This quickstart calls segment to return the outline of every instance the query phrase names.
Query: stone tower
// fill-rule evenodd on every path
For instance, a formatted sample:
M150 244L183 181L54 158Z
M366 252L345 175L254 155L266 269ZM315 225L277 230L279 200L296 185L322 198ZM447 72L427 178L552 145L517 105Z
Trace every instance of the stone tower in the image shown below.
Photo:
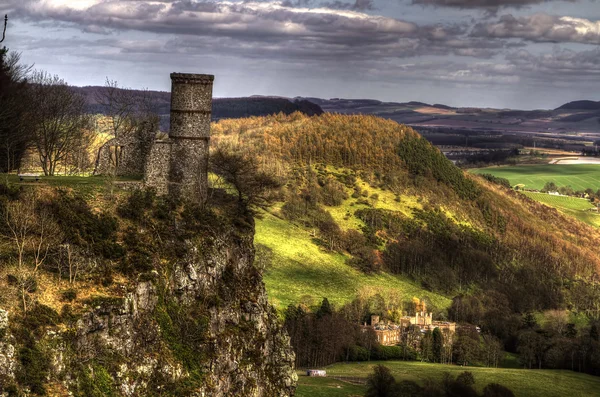
M167 178L168 192L171 196L184 198L199 203L205 203L207 196L208 182L207 178L212 105L213 75L173 73L170 75L172 83L169 139L171 144L169 169Z

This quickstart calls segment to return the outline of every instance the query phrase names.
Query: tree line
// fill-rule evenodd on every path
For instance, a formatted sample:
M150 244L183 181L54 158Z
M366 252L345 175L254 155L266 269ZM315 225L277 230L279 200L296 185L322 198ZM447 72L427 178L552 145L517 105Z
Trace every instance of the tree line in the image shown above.
M6 173L18 170L24 170L41 168L44 175L89 173L93 170L98 138L95 126L95 117L89 114L89 107L84 95L71 87L59 76L35 69L20 62L20 54L1 48L0 56L0 172ZM144 91L122 90L116 82L107 79L106 85L97 91L97 101L106 107L110 125L109 137L118 137L124 134L130 134L139 129L148 129L157 130L158 118L149 96L143 95ZM31 164L24 164L26 157L34 157L35 161Z

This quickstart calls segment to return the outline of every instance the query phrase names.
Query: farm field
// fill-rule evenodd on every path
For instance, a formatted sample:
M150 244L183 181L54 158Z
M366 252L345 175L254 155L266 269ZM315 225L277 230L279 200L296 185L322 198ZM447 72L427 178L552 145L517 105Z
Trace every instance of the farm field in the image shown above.
M427 379L441 380L444 372L448 372L455 376L466 370L472 372L476 380L475 387L480 394L488 383L498 383L510 388L517 397L536 397L589 396L591 390L600 390L600 378L565 370L534 370L499 368L465 367L450 365L435 364L412 361L389 361L387 362L377 362L350 364L336 364L327 368L328 376L349 376L366 378L372 371L373 367L379 363L387 366L398 381L405 380L412 380L422 384ZM298 383L297 396L303 397L314 396L328 396L351 397L364 395L365 388L326 378L317 380L300 374Z
M537 201L548 205L556 208L577 210L580 211L584 211L595 207L589 200L583 198L579 198L563 196L549 195L551 194L524 191L526 192L521 192L531 198Z
M542 189L546 182L553 182L558 186L566 186L570 185L574 190L583 190L590 188L595 191L600 189L600 165L592 164L571 164L567 165L555 164L544 164L542 165L530 165L490 167L471 170L473 174L491 174L495 176L508 179L512 185L522 184L527 189L533 189L538 190Z
M594 207L594 205L585 199L571 197L548 195L550 194L531 192L521 192L532 199L552 207L583 222L600 228L600 215L594 212L589 211L589 209Z

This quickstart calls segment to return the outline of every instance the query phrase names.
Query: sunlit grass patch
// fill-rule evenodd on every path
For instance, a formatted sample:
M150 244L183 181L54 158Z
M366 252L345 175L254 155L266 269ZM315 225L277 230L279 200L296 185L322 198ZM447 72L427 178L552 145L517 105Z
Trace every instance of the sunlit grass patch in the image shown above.
M297 304L304 296L310 296L317 302L326 297L335 305L342 305L354 299L362 288L369 287L385 291L395 290L407 298L428 296L438 307L447 307L450 302L448 298L425 290L403 277L384 273L368 275L346 264L348 256L323 250L314 241L310 231L292 224L269 213L265 213L256 223L255 244L262 244L273 251L272 263L265 271L264 279L270 299L280 311L290 304Z

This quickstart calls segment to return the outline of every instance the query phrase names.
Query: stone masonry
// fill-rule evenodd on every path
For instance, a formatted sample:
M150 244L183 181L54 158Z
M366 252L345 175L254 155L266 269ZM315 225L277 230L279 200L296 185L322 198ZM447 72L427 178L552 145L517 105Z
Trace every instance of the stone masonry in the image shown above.
M211 115L212 107L212 92L214 76L207 75L172 73L171 78L172 82L170 139L173 143L172 145L168 192L175 197L185 197L194 201L205 202L207 195L208 154L209 148Z
M97 174L112 174L118 176L125 176L143 173L144 177L143 186L154 188L160 195L168 194L176 198L182 198L202 204L206 201L208 186L208 164L212 103L213 75L172 73L170 77L172 82L171 107L171 125L168 139L150 141L150 147L145 150L132 150L144 142L138 142L139 137L133 137L126 141L122 138L111 140L99 150L96 170ZM120 157L120 163L116 168L112 159L116 152Z
M156 189L159 194L168 194L178 198L184 198L199 203L204 203L207 197L208 181L208 163L212 101L213 75L172 73L171 120L169 139L165 141L156 141L146 162L145 185Z

